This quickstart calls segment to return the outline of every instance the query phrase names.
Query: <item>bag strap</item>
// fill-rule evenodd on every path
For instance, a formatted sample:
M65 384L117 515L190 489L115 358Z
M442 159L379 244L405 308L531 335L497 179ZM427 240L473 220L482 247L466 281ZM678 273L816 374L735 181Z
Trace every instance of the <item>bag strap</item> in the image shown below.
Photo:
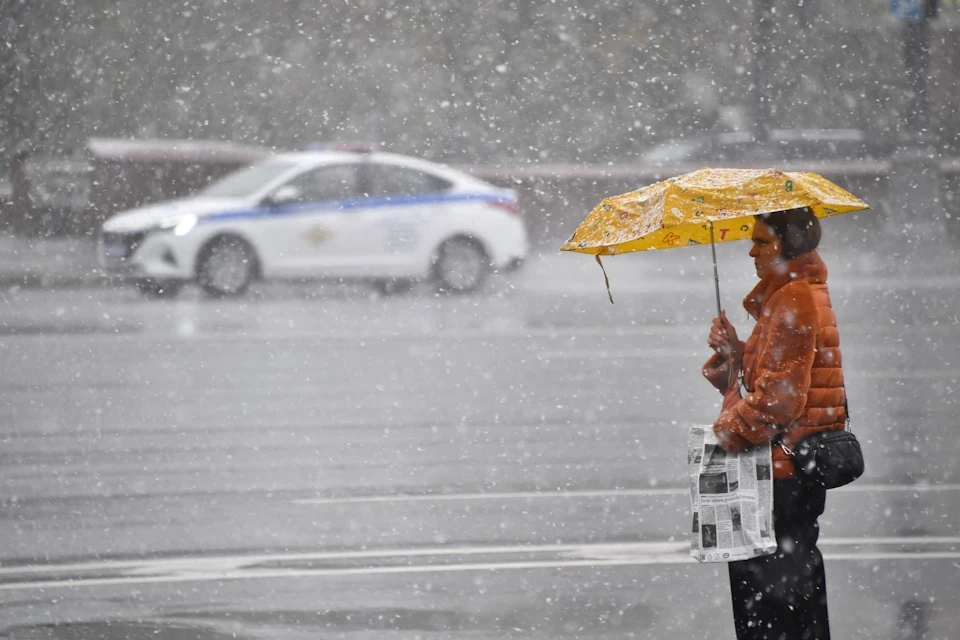
M845 387L845 382L843 386L845 402L844 400L845 416L845 426L844 430L852 433L851 422L851 418L849 409L847 393Z

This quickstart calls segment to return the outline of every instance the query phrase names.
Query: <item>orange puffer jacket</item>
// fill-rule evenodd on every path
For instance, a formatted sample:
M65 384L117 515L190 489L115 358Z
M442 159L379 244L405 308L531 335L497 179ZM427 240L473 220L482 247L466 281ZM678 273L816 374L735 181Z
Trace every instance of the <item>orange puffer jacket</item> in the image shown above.
M843 429L846 418L844 384L836 318L831 306L826 282L827 269L816 251L799 255L767 274L744 300L744 307L757 321L752 334L744 346L743 367L745 385L749 392L735 404L726 403L713 429L726 450L735 453L751 446L769 442L782 432L784 443L790 448L803 438L817 432ZM726 370L719 355L715 354L704 366L704 375L723 393L726 389ZM792 461L780 447L773 447L774 479L795 478Z

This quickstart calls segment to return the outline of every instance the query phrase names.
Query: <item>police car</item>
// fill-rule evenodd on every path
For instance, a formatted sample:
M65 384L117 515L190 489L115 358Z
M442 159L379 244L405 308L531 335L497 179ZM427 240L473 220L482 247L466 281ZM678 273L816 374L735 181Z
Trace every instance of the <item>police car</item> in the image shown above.
M386 153L330 150L280 154L229 175L190 198L156 204L118 214L103 223L100 241L101 262L108 273L136 282L143 292L154 295L174 295L184 283L195 282L213 296L241 295L254 280L324 278L371 280L388 291L397 284L431 277L443 291L464 292L478 288L491 270L509 270L521 264L528 250L527 233L517 209L516 194L445 166L410 157Z

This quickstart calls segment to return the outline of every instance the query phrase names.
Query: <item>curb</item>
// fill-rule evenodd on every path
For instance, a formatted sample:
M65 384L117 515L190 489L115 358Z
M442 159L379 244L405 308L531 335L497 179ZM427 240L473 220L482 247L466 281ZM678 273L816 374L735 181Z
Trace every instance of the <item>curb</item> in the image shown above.
M19 288L26 289L39 289L52 288L71 289L104 288L114 284L113 279L106 275L92 274L83 275L53 274L38 272L26 272L22 273L10 273L0 274L0 288L5 289Z

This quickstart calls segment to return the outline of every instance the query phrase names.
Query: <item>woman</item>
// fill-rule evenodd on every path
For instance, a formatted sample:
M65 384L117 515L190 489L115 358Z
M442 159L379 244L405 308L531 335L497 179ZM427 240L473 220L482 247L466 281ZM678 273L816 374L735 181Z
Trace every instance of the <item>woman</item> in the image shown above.
M715 352L703 369L703 375L724 395L723 408L713 428L724 449L731 453L773 441L774 489L774 525L779 549L772 555L728 564L736 629L738 640L829 640L829 632L824 567L817 545L819 530L817 519L824 509L825 489L799 479L790 456L791 448L804 437L820 431L843 428L846 417L845 400L838 333L826 283L827 271L816 250L820 239L820 223L809 207L776 212L756 219L751 252L760 282L744 300L744 308L757 322L747 343L741 342L724 312L714 320L707 342ZM741 397L738 371L742 373L745 394Z

